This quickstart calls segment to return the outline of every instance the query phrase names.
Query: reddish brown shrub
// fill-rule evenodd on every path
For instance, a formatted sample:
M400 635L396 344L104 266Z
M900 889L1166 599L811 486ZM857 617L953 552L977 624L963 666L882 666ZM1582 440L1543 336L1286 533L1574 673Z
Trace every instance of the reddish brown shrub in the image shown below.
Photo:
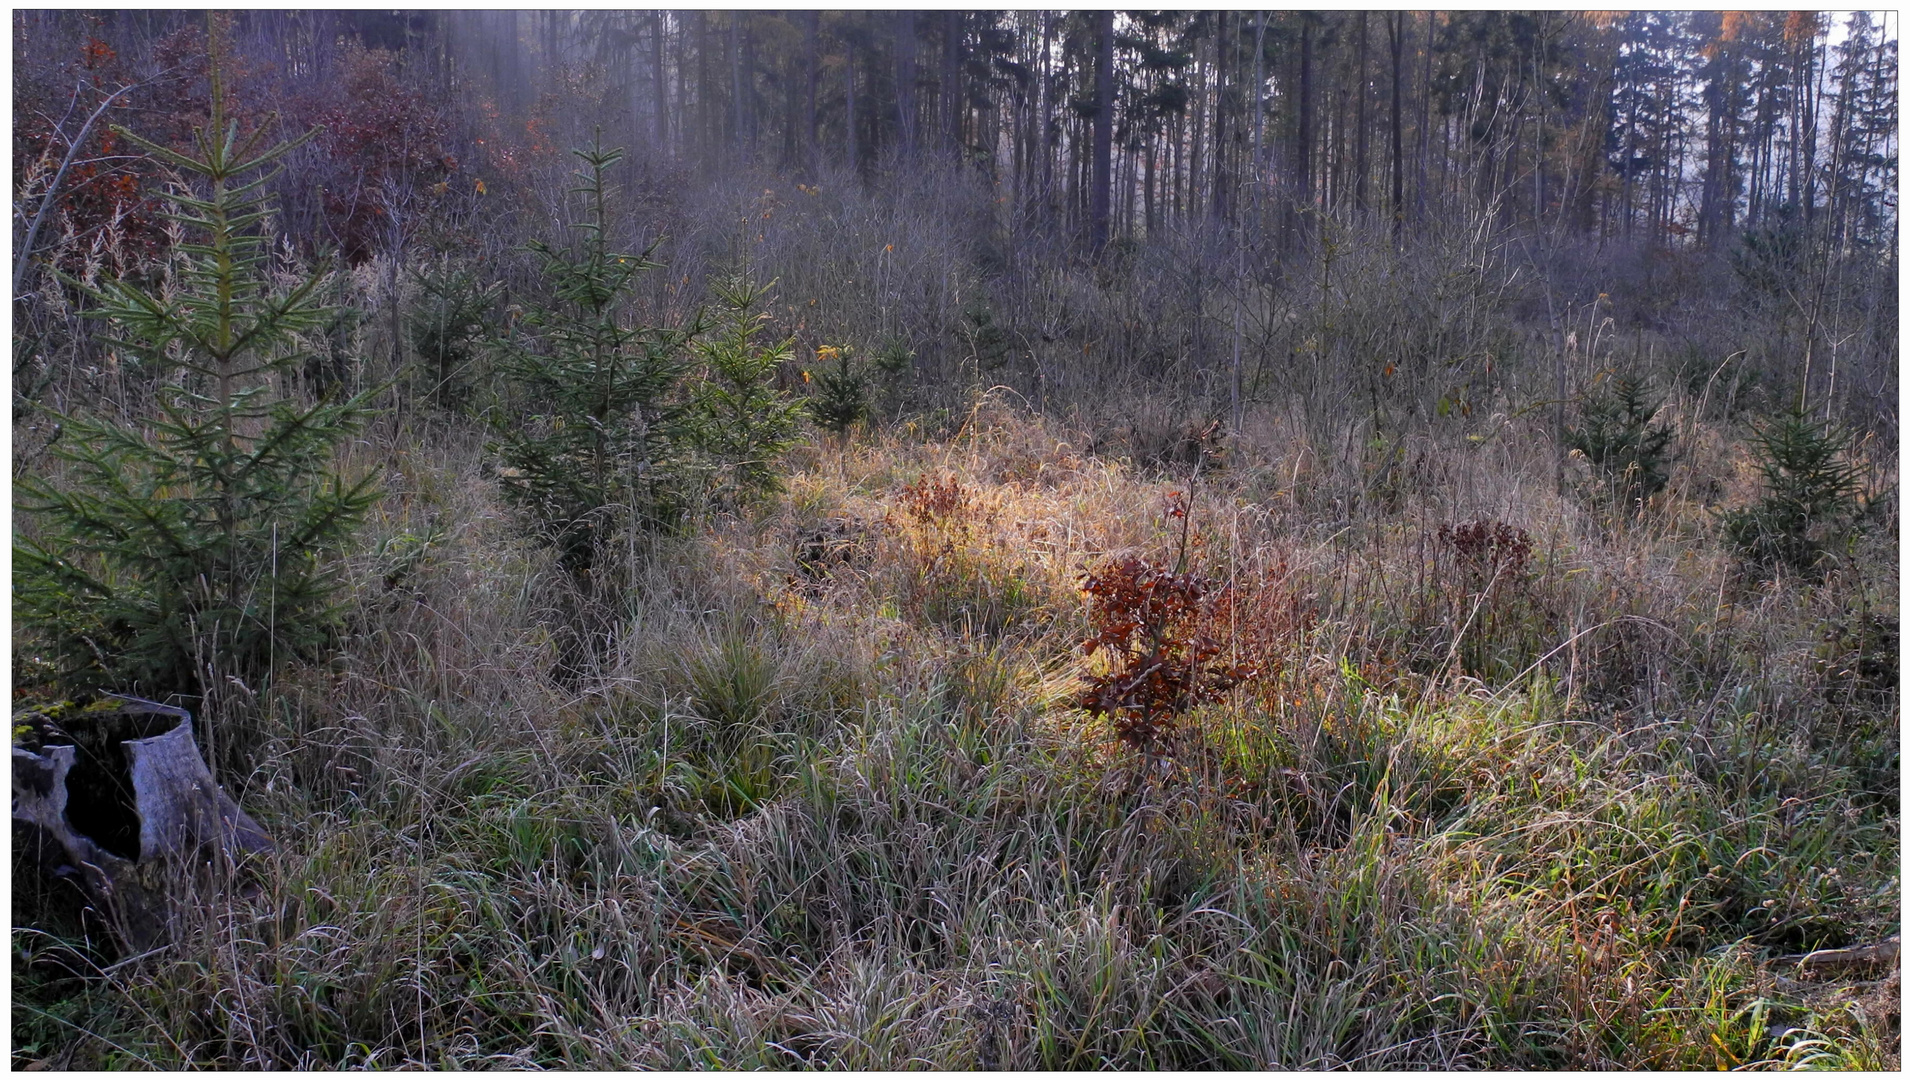
M1227 663L1233 592L1202 576L1163 568L1132 557L1108 562L1086 577L1082 588L1090 597L1090 617L1094 632L1082 645L1089 655L1105 650L1113 655L1113 670L1090 676L1078 702L1089 714L1109 717L1120 740L1145 753L1154 753L1173 732L1178 717L1194 706L1211 701L1257 673L1251 665Z
M1526 531L1501 521L1479 518L1455 527L1441 526L1437 534L1441 542L1452 548L1464 570L1486 581L1496 577L1514 578L1525 573L1532 549L1532 539Z
M339 79L329 98L308 108L308 122L324 126L318 141L324 160L319 167L325 225L343 257L356 265L394 244L410 213L424 209L446 190L446 182L459 165L448 150L445 118L421 91L399 80L391 53L353 47L341 58Z
M15 188L32 201L34 214L61 162L70 155L74 161L62 178L44 231L35 238L36 251L54 250L59 269L78 277L92 253L102 257L105 273L118 277L150 263L166 245L164 226L154 202L142 190L154 167L145 156L127 145L111 127L138 104L150 108L154 95L149 87L140 93L122 92L140 79L107 42L89 32L78 46L78 56L56 67L43 62L16 77ZM110 100L108 112L89 129L83 127L83 119ZM70 141L83 133L85 142L75 150Z
M901 494L902 507L911 518L924 525L947 525L969 505L970 499L958 480L952 475L945 479L924 475L921 479L904 487Z

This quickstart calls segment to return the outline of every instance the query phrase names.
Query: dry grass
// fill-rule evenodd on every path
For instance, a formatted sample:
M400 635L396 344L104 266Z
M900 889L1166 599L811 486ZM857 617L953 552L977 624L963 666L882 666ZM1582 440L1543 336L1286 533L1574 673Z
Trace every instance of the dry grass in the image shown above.
M1895 1066L1899 1054L1894 975L1798 980L1772 958L1900 932L1895 510L1836 571L1812 580L1752 573L1718 544L1715 512L1756 498L1740 410L1783 399L1790 340L1711 288L1561 297L1573 392L1620 367L1655 376L1679 450L1669 490L1637 518L1602 512L1558 484L1548 415L1507 405L1553 396L1552 341L1536 344L1539 277L1462 214L1407 249L1344 229L1286 272L1238 280L1215 236L1163 234L1096 270L1000 214L986 185L929 171L871 191L838 171L807 191L740 173L648 206L671 239L645 305L680 320L708 277L746 250L777 287L777 327L800 343L908 344L914 371L882 392L883 430L797 448L782 498L750 515L713 517L615 564L634 584L582 679L556 680L565 576L517 530L483 462L483 431L410 401L351 448L348 469L379 471L386 493L350 567L349 636L335 661L296 672L264 699L211 702L209 720L258 728L250 775L225 777L282 845L252 898L213 893L188 936L156 954L124 959L15 889L14 1064L177 1067L1126 1068ZM1161 512L1175 490L1192 496L1196 568L1246 597L1237 641L1266 675L1187 717L1165 764L1140 762L1071 704L1086 670L1081 575L1108 556L1172 559L1179 527ZM139 401L127 373L48 360L40 399L59 408ZM369 318L347 349L378 382L397 275L379 263L344 286ZM1515 565L1451 539L1473 521L1523 533L1531 548ZM1247 405L1234 439L1218 441L1238 325ZM43 467L52 422L35 414L16 426L16 468ZM1872 359L1850 404L1894 401L1895 368ZM1581 275L1643 288L1619 255L1598 254ZM1640 305L1692 311L1615 340ZM1890 447L1871 448L1877 489L1895 480Z
M1406 445L1383 499L1350 431L1337 444L1276 413L1257 414L1220 469L1169 476L1086 452L1092 437L986 396L943 442L888 435L801 450L785 496L757 515L706 520L633 566L641 581L595 674L571 690L550 679L558 574L512 530L467 430L383 431L359 451L386 473L388 494L354 574L351 645L330 669L305 671L259 707L267 734L244 798L283 845L256 898L212 900L192 934L163 952L90 972L100 953L16 932L16 1052L71 1064L297 1068L371 1066L1128 1068L1885 1066L1897 1060L1896 1012L1869 998L1776 981L1769 956L1883 938L1899 927L1896 688L1848 687L1822 662L1829 622L1857 607L1896 615L1895 548L1867 553L1874 576L1759 582L1714 545L1694 489L1725 471L1720 455L1684 462L1670 499L1641 522L1605 521L1553 490L1548 446L1534 429L1508 421L1484 439ZM1149 772L1069 703L1082 671L1080 574L1107 555L1169 556L1178 526L1160 513L1169 491L1193 492L1196 566L1281 612L1276 632L1252 637L1267 678L1187 717L1169 764ZM1477 518L1525 531L1532 555L1514 570L1477 580L1438 531Z

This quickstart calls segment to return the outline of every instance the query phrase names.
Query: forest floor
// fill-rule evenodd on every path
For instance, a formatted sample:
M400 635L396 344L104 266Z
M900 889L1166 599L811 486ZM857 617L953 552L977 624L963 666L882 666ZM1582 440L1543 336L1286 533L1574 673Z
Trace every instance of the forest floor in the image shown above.
M1279 417L1258 417L1240 444L1172 466L1090 453L1101 439L986 396L953 431L896 429L797 448L782 496L630 553L621 610L587 677L554 680L565 583L550 558L523 540L482 461L482 431L452 422L390 419L355 451L386 487L352 574L349 648L329 667L301 671L270 694L251 775L226 780L281 845L251 896L225 891L179 943L125 960L22 923L15 881L13 1064L34 1067L1017 1068L1896 1068L1900 1017L1895 952L1803 954L1887 943L1901 932L1895 529L1874 529L1842 566L1809 577L1756 572L1721 545L1713 507L1745 502L1757 479L1744 451L1698 422L1668 491L1639 513L1597 508L1558 485L1547 433L1514 420L1468 437L1403 439L1392 456L1322 454ZM1207 579L1214 646L1252 676L1160 721L1160 737L1142 755L1079 704L1088 677L1108 672L1083 577L1126 556Z

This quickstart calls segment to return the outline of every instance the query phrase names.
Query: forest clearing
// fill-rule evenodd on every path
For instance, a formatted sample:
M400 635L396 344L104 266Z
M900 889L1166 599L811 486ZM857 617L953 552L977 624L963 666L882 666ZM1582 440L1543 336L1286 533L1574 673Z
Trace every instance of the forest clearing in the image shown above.
M16 1068L1897 1069L1901 1064L1896 21L1872 12L279 12L14 12L12 1065Z

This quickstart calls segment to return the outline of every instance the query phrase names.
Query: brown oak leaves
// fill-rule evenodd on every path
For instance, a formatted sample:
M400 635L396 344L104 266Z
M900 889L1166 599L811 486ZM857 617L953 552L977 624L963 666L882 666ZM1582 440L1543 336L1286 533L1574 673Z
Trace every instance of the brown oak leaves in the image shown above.
M1088 675L1077 703L1092 715L1109 718L1119 739L1146 754L1158 752L1186 710L1213 700L1258 673L1253 665L1228 662L1233 591L1202 575L1160 567L1132 557L1108 561L1086 577L1082 587L1089 597L1093 634L1082 643L1088 655L1104 651L1111 660L1110 671Z

